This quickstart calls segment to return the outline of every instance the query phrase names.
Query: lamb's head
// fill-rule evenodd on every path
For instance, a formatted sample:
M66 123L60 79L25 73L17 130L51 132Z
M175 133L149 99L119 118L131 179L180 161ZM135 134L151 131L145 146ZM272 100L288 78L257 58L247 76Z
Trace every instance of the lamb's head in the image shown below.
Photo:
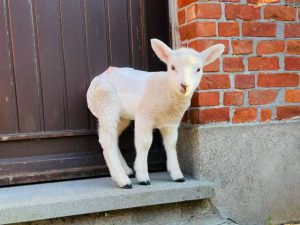
M151 39L152 48L161 61L167 65L167 69L170 85L173 90L177 93L183 96L190 96L198 86L200 81L203 74L203 67L211 63L217 59L223 52L225 48L223 44L217 44L201 52L200 53L192 49L188 48L180 48L176 50L171 49L161 41L157 39Z

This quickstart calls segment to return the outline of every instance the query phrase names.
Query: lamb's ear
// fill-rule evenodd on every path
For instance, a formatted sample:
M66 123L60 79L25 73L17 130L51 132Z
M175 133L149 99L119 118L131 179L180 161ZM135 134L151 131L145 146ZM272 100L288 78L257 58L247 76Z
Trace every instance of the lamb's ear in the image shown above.
M167 64L170 56L172 52L172 49L171 49L165 44L161 41L157 39L151 39L151 44L152 48L161 61L162 61Z
M222 44L217 44L201 52L200 54L203 60L203 64L204 66L209 64L216 60L223 52L225 48L226 47Z

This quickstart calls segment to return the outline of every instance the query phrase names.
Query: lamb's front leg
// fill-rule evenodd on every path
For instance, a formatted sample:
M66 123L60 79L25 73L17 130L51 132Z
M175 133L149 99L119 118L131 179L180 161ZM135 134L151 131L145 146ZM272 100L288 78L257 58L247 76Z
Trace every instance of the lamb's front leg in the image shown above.
M144 120L140 119L136 119L135 124L135 139L136 155L136 159L134 164L135 174L136 172L136 177L139 182L140 185L150 185L150 180L148 172L148 165L147 163L148 153L151 146L152 140L152 126Z
M163 141L165 148L167 156L167 168L173 180L177 182L184 182L185 180L180 168L178 161L176 149L176 145L178 136L178 133L177 126L173 127L169 127L161 128L160 130L163 137Z

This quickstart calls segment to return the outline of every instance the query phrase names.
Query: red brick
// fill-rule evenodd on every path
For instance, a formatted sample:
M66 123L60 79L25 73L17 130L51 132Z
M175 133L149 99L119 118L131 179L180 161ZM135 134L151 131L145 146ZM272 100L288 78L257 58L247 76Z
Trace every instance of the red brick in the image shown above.
M233 55L234 54L249 54L253 52L253 41L249 40L232 40Z
M242 30L243 36L258 37L275 37L276 35L276 25L275 23L263 22L243 22L242 27L243 27Z
M185 23L185 10L183 9L184 10L180 10L178 13L178 21L179 25L181 25Z
M228 57L223 59L223 70L226 72L231 72L244 71L245 69L245 67L242 58L238 57Z
M266 6L264 10L264 18L266 19L270 19L288 21L292 21L296 19L296 8L289 6Z
M255 76L253 75L236 75L235 78L235 88L240 89L247 89L254 88L255 86Z
M189 111L186 111L183 116L181 120L182 123L188 123L188 119L189 121L188 117L189 119L188 112Z
M205 66L204 65L203 71L206 72L218 72L219 70L219 60L215 60L214 62Z
M191 21L198 18L203 19L217 19L221 18L222 13L221 12L221 5L219 4L208 4L205 3L201 4L194 4L187 8L187 21Z
M285 57L285 69L288 70L300 70L300 57Z
M216 122L229 122L230 120L229 112L229 108L212 108L214 109L196 110L191 110L189 115L190 117L191 122L195 124L204 124Z
M235 91L231 92L225 92L224 95L224 104L225 106L234 105L242 105L244 101L244 95L242 91Z
M279 61L278 57L271 57L267 58L261 57L250 57L248 60L248 67L249 71L254 71L271 70L278 70L279 68Z
M199 124L199 110L195 109L193 110L189 110L188 117L189 122L193 124Z
M285 24L285 37L300 37L300 24L298 23L296 24Z
M258 81L257 83L259 87L289 87L298 86L299 82L299 78L298 74L294 73L278 73L276 74L258 74Z
M285 45L284 41L261 41L259 42L258 42L256 51L257 53L257 55L268 54L273 54L275 53L284 52Z
M195 22L188 24L181 27L179 29L180 36L182 41L184 40L188 40L192 39L196 37L201 37L216 36L216 26L215 22Z
M189 47L195 49L195 50L200 52L216 44L224 44L225 46L225 48L223 54L228 54L229 50L229 41L227 40L223 40L205 39L199 39L201 40L196 40L189 43Z
M258 5L264 4L277 3L281 1L279 0L249 0L246 2L254 4L260 4Z
M236 3L241 1L239 0L219 0L219 2L231 2Z
M286 53L291 54L300 54L300 40L288 40L287 43L287 49Z
M279 120L286 119L290 119L295 117L299 117L300 115L300 106L278 106L277 109L277 119Z
M192 106L196 107L203 106L215 106L219 105L219 92L206 92L198 93L200 92L195 92L192 98Z
M186 6L192 3L198 1L196 0L178 0L177 2L178 8L181 8Z
M200 89L204 90L213 89L225 89L230 88L230 84L229 75L227 74L220 74L216 75L204 75L201 80L200 85Z
M239 18L245 20L256 20L260 19L260 7L256 7L251 5L241 5L227 4L225 7L225 13L227 20L235 19Z
M257 90L255 91L249 91L248 95L249 99L249 104L252 105L260 105L269 104L275 101L276 97L277 97L278 91L276 90Z
M285 101L288 102L297 102L295 103L299 102L300 104L300 91L299 89L297 90L286 90L285 95Z
M232 123L238 123L249 122L256 121L257 117L257 109L255 108L237 108L234 113L232 121L234 122Z
M218 36L223 36L227 37L234 36L239 36L239 26L237 22L219 22L218 27Z
M271 120L272 118L272 110L270 109L262 109L261 112L261 122L266 122Z

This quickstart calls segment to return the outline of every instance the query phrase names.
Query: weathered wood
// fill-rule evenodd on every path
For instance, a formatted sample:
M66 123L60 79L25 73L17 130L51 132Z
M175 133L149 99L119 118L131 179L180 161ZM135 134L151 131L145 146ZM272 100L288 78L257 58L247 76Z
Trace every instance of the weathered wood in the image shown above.
M88 64L89 79L90 81L96 76L106 70L109 65L108 60L108 43L106 34L105 13L105 9L104 0L84 0L86 30L85 31L87 48Z
M61 138L25 140L17 142L0 142L0 163L1 167L0 174L0 186L47 181L52 180L61 180L88 177L103 176L108 175L108 170L106 166L100 146L98 145L97 136L86 136L80 137ZM150 171L164 171L166 166L165 153L161 146L161 138L157 130L154 134L154 141L149 152L148 160ZM120 138L120 148L128 164L132 167L135 157L135 152L133 146L132 132L130 131L124 133ZM17 158L14 157L16 153L20 156ZM34 151L34 149L39 149L39 152Z
M62 61L60 54L60 36L58 4L58 0L44 0L42 1L35 1L36 18L36 22L38 42L40 63L41 83L43 100L45 128L46 131L65 130L64 101L64 94L63 90L65 85L64 81L63 70L61 63Z
M42 130L42 122L40 116L40 112L39 89L37 61L35 47L35 42L34 25L32 7L32 2L28 0L23 0L21 1L8 1L11 29L14 65L15 78L16 84L19 126L20 132L34 132Z
M65 0L61 2L61 12L62 32L64 56L65 69L66 83L67 97L68 109L68 119L69 125L68 129L88 129L88 111L86 101L86 94L87 86L85 70L83 34L82 26L81 1L79 0Z
M167 1L151 0L0 0L0 160L0 186L34 182L107 175L108 173L96 132L97 124L94 117L89 113L86 104L86 90L91 80L110 66L131 66L137 69L154 69L159 70L164 68L156 58L149 57L150 47L150 38L156 37L168 42L168 28ZM165 169L165 155L159 133L156 130L148 160L150 169L160 171ZM119 141L121 150L131 166L135 156L133 124L123 133Z
M32 139L43 139L47 138L66 137L84 136L87 135L95 135L97 134L96 131L92 130L67 130L62 131L52 131L42 132L26 133L22 133L10 134L0 135L0 142L9 141L25 140Z
M85 135L87 136L67 137L52 138L38 139L33 139L16 141L12 141L0 142L0 160L18 158L39 156L69 153L84 152L99 151L100 154L102 150L98 143L98 139L97 135ZM26 159L30 162L30 157Z
M106 29L107 30L105 19L105 4L104 0L84 0L84 10L85 26L85 30L87 53L87 60L88 66L89 82L91 82L94 77L100 74L108 68L109 64L108 45ZM90 119L91 129L97 129L97 122L94 117L90 113Z
M7 9L6 1L2 0L0 3L0 50L0 110L0 133L10 133L17 132L17 117L15 97L15 86L13 74L13 69L11 65L11 58L12 60L11 54L9 37L10 35L8 24L8 20Z
M127 10L127 0L108 0L108 17L110 26L109 27L110 36L111 56L111 62L113 66L123 67L130 66L130 51L129 51L131 43L130 43L128 35L129 35L129 28Z
M147 35L147 39L157 38L161 40L165 43L170 43L169 28L169 20L168 5L168 1L154 0L150 0L146 1L146 11ZM161 62L155 54L151 47L150 42L150 41L147 42L149 68L150 71L155 71L166 70L165 68L165 64Z
M145 60L144 62L145 56L145 52L143 44L143 38L142 31L143 33L142 25L144 9L143 4L141 1L131 0L127 0L129 20L130 33L129 31L131 43L131 64L133 68L143 70L145 67Z

